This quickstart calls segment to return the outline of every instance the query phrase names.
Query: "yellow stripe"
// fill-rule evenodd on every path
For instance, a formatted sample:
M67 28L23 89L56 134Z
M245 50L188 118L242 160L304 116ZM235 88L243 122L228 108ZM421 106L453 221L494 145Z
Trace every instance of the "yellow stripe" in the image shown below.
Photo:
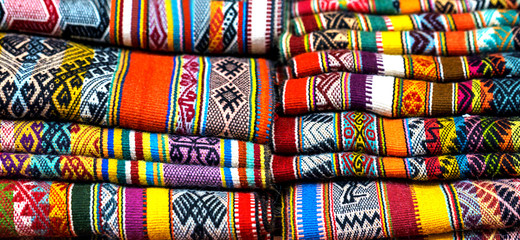
M394 29L394 31L410 31L414 29L413 24L410 16L408 15L398 15L394 16L389 16L389 19Z
M142 161L137 161L138 163L138 177L139 183L135 183L133 184L144 185L150 185L147 183L146 174L146 162ZM153 172L153 173L155 177L155 172Z
M115 128L113 132L113 139L114 157L117 159L124 159L123 156L123 151L122 136L123 132L122 129L118 128Z
M265 150L262 145L260 148L260 149L261 169L261 175L262 185L265 189L267 187L266 178L266 170L267 170L265 166ZM254 178L253 181L254 183Z
M193 132L196 134L200 134L199 123L200 119L201 115L200 115L203 111L203 109L202 102L203 104L202 96L205 94L202 94L202 86L205 85L206 81L204 81L205 77L204 75L205 71L205 58L201 57L199 57L199 65L200 63L198 80L197 93L197 101L196 99L197 108L195 112L193 128ZM204 87L208 87L210 86L206 86Z
M220 168L222 183L222 184L225 189L227 187L225 179L224 167L225 161L225 142L227 142L223 139L220 139Z
M174 38L173 36L174 28L172 8L172 1L165 1L165 7L167 23L167 40L168 48L171 52L173 50L174 46Z
M170 222L169 199L169 190L165 188L146 188L147 200L147 212L146 216L147 220L147 227L149 239L156 240L171 239L170 234L170 228L164 226L169 226Z
M150 139L151 138L150 133L144 132L142 133L143 151L143 156L146 161L152 161L152 156L151 152Z
M248 60L250 61L251 71L250 69L252 79L251 80L251 90L252 88L251 97L251 110L252 108L250 119L250 129L249 140L251 141L254 139L256 115L256 105L258 92L257 91L257 79L256 72L257 74L256 65L256 60L252 59Z
M108 168L107 170L109 178L109 181L113 183L119 183L117 177L117 168L118 160L114 159L109 159L108 162Z
M449 207L446 203L446 196L438 183L425 183L423 184L414 184L412 187L415 193L416 203L415 207L418 221L420 223L422 230L422 234L426 235L434 233L447 232L452 232L450 217L448 213Z
M397 31L383 31L381 33L383 48L383 52L386 54L402 55L403 53L402 49L401 32Z

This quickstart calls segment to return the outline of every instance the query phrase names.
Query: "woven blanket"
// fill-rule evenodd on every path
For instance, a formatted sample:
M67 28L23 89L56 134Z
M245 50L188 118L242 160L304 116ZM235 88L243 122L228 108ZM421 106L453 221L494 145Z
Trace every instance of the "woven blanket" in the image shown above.
M393 238L391 239L424 240L459 240L463 239L480 240L503 240L520 239L520 229L516 228L509 228L507 229L482 229L467 231L457 231L448 233L427 235L428 236L420 236L397 238Z
M209 137L173 135L144 132L126 129L114 128L103 128L95 126L65 122L29 121L18 121L0 120L0 152L25 153L52 155L72 155L99 158L113 158L123 160L142 160L150 162L158 162L188 165L240 168L258 167L263 166L269 161L271 153L268 146L238 140Z
M227 165L217 166L189 165L113 159L65 155L39 155L15 153L0 153L0 177L16 179L24 178L38 180L56 180L94 182L109 182L123 185L124 184L144 186L224 188L271 188L271 175L267 170L267 161L264 166L250 162L245 166L239 166L235 167Z
M520 27L515 27L503 26L499 27L485 28L467 31L436 32L434 31L380 31L370 32L351 30L329 30L317 31L301 36L297 36L287 32L281 35L280 46L281 55L285 60L302 53L323 50L345 49L375 52L398 55L409 54L438 55L464 55L516 51L520 50Z
M358 110L371 112L388 117L437 116L471 114L520 115L520 98L517 97L520 92L520 80L516 78L482 79L476 79L453 83L439 83L404 79L386 76L372 75L366 75L344 72L333 72L305 78L295 79L290 79L284 82L281 88L281 105L283 113L291 115L322 111Z
M458 13L470 12L479 10L497 8L501 9L512 8L520 8L520 1L516 0L396 0L392 1L386 0L355 0L351 1L337 0L294 0L291 4L289 10L292 16L299 16L323 12L343 10L345 11L366 13L385 14L407 14L423 12Z
M85 237L93 235L103 236L113 239L222 239L265 238L269 236L271 217L270 198L256 193L185 190L161 188L141 188L123 187L112 184L79 184L60 182L9 180L0 180L0 231L3 237L30 236L67 237Z
M520 153L520 117L503 118L484 116L462 116L439 118L414 118L394 119L382 118L375 115L363 112L338 112L336 113L318 113L295 117L278 117L275 121L273 133L273 148L276 153L291 154L302 154L357 151L380 156L429 156L474 153L513 152Z
M370 15L351 12L329 12L316 14L293 18L291 21L291 30L295 35L300 36L314 31L332 29L346 29L366 31L410 31L414 30L427 31L459 31L498 26L518 26L520 23L520 16L518 10L507 10L492 9L488 10L457 14L424 13L405 15L390 15L386 16L378 15Z
M520 55L518 52L504 53L497 53L486 55L477 55L445 57L421 55L392 55L360 51L340 50L332 50L330 51L311 52L298 55L288 61L288 67L287 76L294 78L301 78L323 73L343 71L355 73L401 77L402 78L441 82L446 82L461 81L477 78L520 77Z
M460 181L449 183L414 183L387 181L341 181L322 183L311 183L297 184L289 187L284 195L284 236L288 239L369 239L387 237L399 237L445 233L462 230L500 229L519 226L520 220L520 193L518 189L520 185L520 179L506 179L493 181Z
M272 70L270 61L262 59L223 57L203 57L187 55L171 56L104 47L92 47L67 41L49 38L11 34L0 34L0 67L3 71L0 83L0 118L6 119L35 118L41 119L77 121L106 126L116 126L154 132L223 137L266 143L270 132L272 105L271 92Z
M520 153L494 153L480 154L448 155L425 157L412 157L404 158L377 156L353 152L343 152L341 153L327 153L323 154L290 156L273 155L271 170L274 182L279 183L298 180L311 180L315 181L340 177L381 178L398 178L419 181L446 180L471 179L493 179L515 177L520 177Z
M197 0L106 0L39 1L33 0L5 0L0 3L0 30L29 32L62 37L84 39L153 50L192 53L261 54L269 53L276 41L281 31L282 1L276 0L247 0L243 1Z

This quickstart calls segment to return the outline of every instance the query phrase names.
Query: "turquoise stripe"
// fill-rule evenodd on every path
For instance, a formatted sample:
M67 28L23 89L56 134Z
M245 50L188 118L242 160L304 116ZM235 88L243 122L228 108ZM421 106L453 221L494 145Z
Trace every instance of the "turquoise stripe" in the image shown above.
M158 134L150 134L150 148L151 152L152 160L156 162L160 161L160 159L158 147Z

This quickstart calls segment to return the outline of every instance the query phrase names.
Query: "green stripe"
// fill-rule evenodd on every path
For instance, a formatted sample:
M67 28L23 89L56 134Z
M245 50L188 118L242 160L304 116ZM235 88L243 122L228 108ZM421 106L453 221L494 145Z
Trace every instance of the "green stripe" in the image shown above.
M91 227L90 210L91 209L90 202L92 190L91 185L87 184L74 184L71 189L70 206L72 218L72 223L74 231L78 236L92 235Z

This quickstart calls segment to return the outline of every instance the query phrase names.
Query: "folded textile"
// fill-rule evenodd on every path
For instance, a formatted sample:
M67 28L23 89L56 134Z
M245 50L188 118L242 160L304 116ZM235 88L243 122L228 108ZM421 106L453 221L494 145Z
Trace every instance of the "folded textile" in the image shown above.
M341 181L321 183L306 183L289 186L284 196L284 236L288 239L369 239L387 237L401 237L445 233L462 230L502 229L516 227L520 224L520 193L518 189L520 185L520 179L506 179L493 181L460 181L449 183L413 183L386 181Z
M84 237L96 235L120 239L219 239L262 238L269 237L271 214L270 200L267 196L256 193L244 192L226 192L157 188L143 188L123 187L112 184L79 184L59 182L11 180L0 180L0 221L0 231L3 237L30 236L61 237Z
M287 32L281 35L280 46L281 56L286 60L301 53L324 50L345 49L384 53L397 55L410 54L437 55L465 55L490 53L516 51L520 51L520 27L501 26L464 31L439 32L429 31L382 31L370 32L351 30L327 30L317 31L301 36L297 36Z
M375 75L366 75L344 72L333 72L305 78L295 79L290 79L284 82L281 88L281 106L284 114L292 115L323 111L359 110L372 112L382 116L391 117L437 116L471 114L520 115L520 98L517 97L520 92L520 78L476 79L453 83L439 83Z
M285 156L273 155L271 169L274 183L280 183L298 180L320 180L341 177L386 178L398 178L419 181L446 180L502 178L520 177L520 153L494 153L480 154L448 155L424 157L415 157L401 158L370 155L354 152L343 152L341 153L328 153L312 155Z
M458 231L447 233L439 234L435 234L424 236L407 237L399 238L392 238L395 239L421 240L459 240L463 239L480 240L503 240L520 239L520 229L516 228L509 228L507 229L483 229L468 231Z
M276 41L281 31L282 1L276 0L257 0L235 1L205 0L103 0L57 1L5 0L0 3L1 12L0 17L0 30L29 32L68 38L75 38L106 42L114 44L154 50L193 53L261 54L269 53Z
M263 143L267 143L270 130L272 109L271 82L273 77L271 63L264 59L221 57L203 57L187 55L175 56L162 55L130 50L101 47L92 47L72 42L50 38L11 34L1 34L0 39L0 67L2 71L0 85L0 118L7 119L36 118L40 119L77 121L106 126L116 126L154 132L224 137Z
M264 166L270 158L271 153L268 146L238 140L209 137L173 135L145 132L116 128L106 128L69 122L0 120L0 151L15 153L28 153L50 155L72 155L99 158L112 158L124 160L139 160L187 165L191 165L238 168L245 168L249 166Z
M447 82L460 81L477 78L516 77L520 77L520 55L518 52L502 53L496 53L485 55L478 55L445 57L421 55L392 55L360 51L342 50L332 50L328 51L311 52L298 55L288 61L288 77L299 78L331 72L343 71L356 73L391 76L412 79L440 82Z
M414 30L427 31L459 31L498 26L518 26L520 23L520 15L518 10L510 10L490 9L488 10L478 11L467 13L453 14L425 13L405 15L386 15L388 16L362 14L353 12L331 12L321 13L293 18L291 21L291 30L295 35L300 36L314 31L332 29L346 29L366 31L410 31Z
M461 13L493 8L506 9L510 8L517 9L520 7L520 1L516 0L453 0L396 0L392 1L386 0L356 0L352 1L336 0L294 0L290 6L290 10L291 16L299 16L323 12L343 10L351 12L371 13L380 14L407 14L423 12L456 13Z
M61 155L37 155L22 153L0 153L0 177L15 179L24 178L38 180L56 180L94 182L109 182L119 184L124 184L144 186L226 188L271 188L271 176L267 166L270 162L263 162L264 166L250 161L246 166L239 166L235 167L226 165L218 166L190 165L124 160L108 158L97 158L81 156Z
M318 113L295 117L277 117L273 131L273 148L276 153L289 154L303 154L356 151L381 156L431 156L476 153L511 152L520 153L520 117L497 117L468 115L452 117L436 118L412 118L396 119L382 118L370 113L348 111L333 113Z

